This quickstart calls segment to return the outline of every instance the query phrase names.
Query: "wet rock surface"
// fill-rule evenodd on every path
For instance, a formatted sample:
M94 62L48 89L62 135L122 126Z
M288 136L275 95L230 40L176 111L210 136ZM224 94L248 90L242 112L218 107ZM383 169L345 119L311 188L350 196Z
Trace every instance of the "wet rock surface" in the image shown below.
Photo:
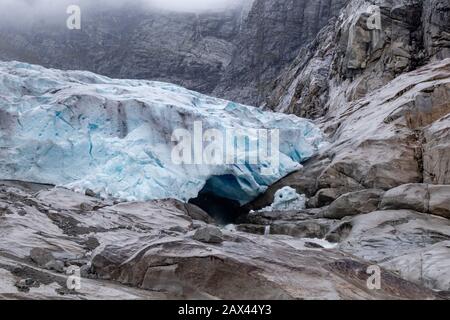
M370 263L336 249L327 242L313 239L325 237L339 221L327 219L317 220L316 212L290 212L263 214L253 217L264 225L274 223L271 231L265 235L239 231L235 228L222 228L192 219L183 205L173 200L157 201L142 203L113 203L59 188L47 187L36 192L22 187L19 183L7 182L0 185L0 201L9 205L14 213L19 208L25 209L26 215L15 213L1 217L0 232L2 239L0 246L0 296L4 298L59 299L117 299L205 298L304 299L405 299L409 298L436 299L442 297L419 283L409 282L386 270L386 287L375 292L367 288L365 271ZM68 269L74 266L80 267L81 287L78 291L67 289ZM283 221L310 232L278 232L276 224ZM211 239L218 237L222 241L195 241L195 234L206 230ZM52 260L62 261L63 271L47 267ZM90 203L98 208L93 211L79 210L80 203ZM301 223L311 225L301 228ZM196 229L196 224L205 224Z
M398 272L406 278L417 283L421 283L433 289L449 291L450 249L448 242L450 235L450 221L444 218L427 215L408 210L388 210L373 212L369 214L355 217L342 223L337 229L348 228L339 245L339 249L357 256L363 259L375 262L391 270Z
M206 226L196 230L194 236L193 234L193 239L201 242L208 243L218 244L223 242L223 235L219 228L210 226Z
M351 216L368 213L376 211L381 200L381 198L384 193L382 190L372 189L364 190L345 194L340 197L333 202L331 204L325 211L324 216L328 218L338 219L343 218L347 216Z
M403 185L386 192L383 197L380 205L381 209L409 209L424 213L428 213L439 216L450 218L450 185L439 185L417 184L409 184L407 185Z

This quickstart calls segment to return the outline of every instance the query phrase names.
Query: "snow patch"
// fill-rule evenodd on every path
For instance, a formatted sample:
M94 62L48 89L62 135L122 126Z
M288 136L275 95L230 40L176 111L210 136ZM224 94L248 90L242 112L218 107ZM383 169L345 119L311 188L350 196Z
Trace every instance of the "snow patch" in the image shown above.
M287 211L304 210L306 207L306 196L303 194L298 194L295 189L288 186L278 190L275 194L273 203L269 206L260 210L260 212L283 211Z

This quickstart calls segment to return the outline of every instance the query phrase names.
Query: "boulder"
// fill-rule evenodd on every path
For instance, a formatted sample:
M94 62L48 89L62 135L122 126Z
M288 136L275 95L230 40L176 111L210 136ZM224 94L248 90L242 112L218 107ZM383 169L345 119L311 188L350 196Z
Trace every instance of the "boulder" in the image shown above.
M193 239L201 242L217 244L223 242L223 235L219 228L212 226L207 226L196 230Z
M343 192L338 189L329 188L325 188L318 191L315 196L309 199L308 203L308 207L315 208L323 207L328 205L332 203L334 201L341 195L346 193L348 192Z
M40 248L33 248L30 252L30 256L31 260L37 264L38 266L43 267L52 262L54 262L55 259L52 253L48 250Z
M390 190L385 193L380 204L380 208L384 210L391 209L408 209L440 216L447 218L450 218L450 185L439 185L417 184L406 184Z
M428 185L424 184L406 184L390 190L385 193L383 197L380 205L380 209L385 210L408 209L424 213L428 212Z
M360 214L364 214L372 212L377 210L378 206L383 195L384 191L377 189L367 189L369 190L364 190L345 194L340 197L331 204L324 212L324 217L334 219L340 219L347 216L354 216Z

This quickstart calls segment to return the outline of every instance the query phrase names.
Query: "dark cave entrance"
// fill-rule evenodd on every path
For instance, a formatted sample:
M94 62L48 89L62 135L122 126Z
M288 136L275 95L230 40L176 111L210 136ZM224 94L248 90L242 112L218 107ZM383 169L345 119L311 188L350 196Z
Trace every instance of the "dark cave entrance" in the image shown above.
M238 218L248 213L241 204L237 200L233 200L233 196L236 192L238 184L235 177L231 175L225 175L221 176L215 176L209 179L202 190L199 193L197 197L189 200L189 202L199 207L209 214L216 222L222 225L232 224L237 222Z

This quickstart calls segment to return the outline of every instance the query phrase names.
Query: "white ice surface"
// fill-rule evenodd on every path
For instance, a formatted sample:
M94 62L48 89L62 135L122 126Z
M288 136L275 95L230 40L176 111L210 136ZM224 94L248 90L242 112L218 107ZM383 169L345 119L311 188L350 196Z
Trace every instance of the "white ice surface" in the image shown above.
M287 174L300 168L300 163L315 153L324 141L319 129L309 121L294 116L263 111L259 109L207 96L168 83L136 80L117 80L82 71L62 71L16 62L0 62L0 178L32 181L62 185L81 191L89 188L105 196L112 196L129 201L174 198L185 201L196 196L207 182L211 192L245 203L266 190L268 186ZM241 129L280 129L280 166L270 175L261 175L261 169L268 164L177 165L172 161L171 154L175 143L171 141L173 130L183 128L192 132L194 121L202 121L203 130L212 129L237 131Z

